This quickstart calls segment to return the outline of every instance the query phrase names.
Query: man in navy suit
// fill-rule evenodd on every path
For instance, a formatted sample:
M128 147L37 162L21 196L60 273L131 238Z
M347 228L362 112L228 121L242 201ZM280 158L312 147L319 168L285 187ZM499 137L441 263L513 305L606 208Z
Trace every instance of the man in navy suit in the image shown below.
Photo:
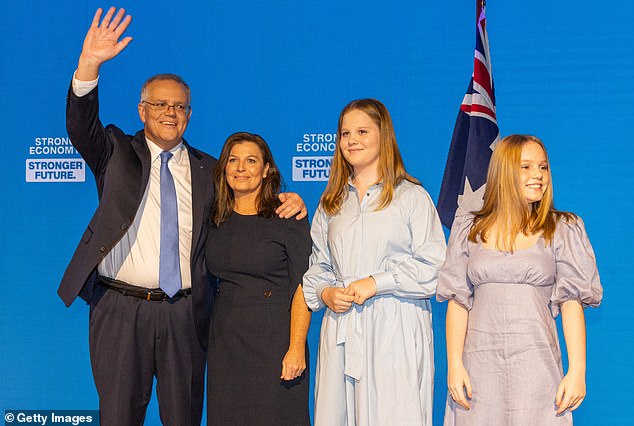
M138 111L145 128L131 137L112 124L104 128L100 121L97 84L101 65L119 54L132 41L131 36L120 39L132 19L124 10L111 7L101 21L102 9L97 11L87 34L67 99L67 129L72 142L95 176L99 198L99 204L62 279L58 293L68 307L78 295L90 304L89 334L91 363L100 402L101 425L138 425L143 423L155 376L161 420L166 425L200 425L204 391L205 351L214 286L204 264L204 247L206 228L214 197L212 174L216 159L192 147L183 139L191 114L191 96L189 88L182 78L172 74L159 74L147 80L143 86ZM305 216L305 207L297 194L281 194L284 203L278 213L284 218L301 211L300 217ZM163 269L167 251L163 244L169 239L162 232L171 226L173 230L172 269ZM174 203L171 218L164 209L169 198ZM177 284L168 291L163 284L168 278Z

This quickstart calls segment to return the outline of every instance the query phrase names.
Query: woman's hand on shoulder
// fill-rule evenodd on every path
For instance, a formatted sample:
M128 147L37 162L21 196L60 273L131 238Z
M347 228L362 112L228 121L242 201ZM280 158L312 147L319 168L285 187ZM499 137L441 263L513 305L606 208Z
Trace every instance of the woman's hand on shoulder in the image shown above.
M470 407L469 401L472 397L472 389L469 376L461 362L460 365L452 366L448 366L448 370L447 383L449 396L458 404L468 410Z
M585 398L586 392L585 378L583 373L569 370L558 386L556 397L557 414L560 414L569 408L571 412L578 408Z
M328 287L322 291L321 298L326 305L335 313L342 313L348 311L351 307L354 300L354 296L346 294L344 288L332 287Z
M280 378L283 380L292 380L302 375L302 374L306 368L305 349L297 347L299 348L289 348L283 359L282 364L282 372Z

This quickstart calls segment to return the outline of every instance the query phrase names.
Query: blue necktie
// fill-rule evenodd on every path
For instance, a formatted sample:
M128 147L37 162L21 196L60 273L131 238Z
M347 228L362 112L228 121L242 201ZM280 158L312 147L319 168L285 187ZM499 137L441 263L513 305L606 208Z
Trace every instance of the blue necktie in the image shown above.
M168 151L163 151L160 155L161 159L160 180L160 252L159 279L159 286L169 297L173 297L181 288L181 282L179 248L179 238L178 213L176 191L173 177L168 167L168 162L173 155Z

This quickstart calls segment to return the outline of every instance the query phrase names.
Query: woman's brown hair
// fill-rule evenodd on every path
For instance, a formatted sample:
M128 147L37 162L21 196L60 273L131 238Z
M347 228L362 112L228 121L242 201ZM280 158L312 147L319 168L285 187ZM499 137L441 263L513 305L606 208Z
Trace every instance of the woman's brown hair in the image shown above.
M216 199L214 211L212 215L213 221L217 227L230 216L233 211L234 205L234 197L233 190L229 186L226 179L225 172L232 148L236 145L247 142L251 142L257 145L262 155L264 165L268 164L269 168L267 173L263 180L257 203L258 215L266 217L272 217L275 213L276 208L279 206L278 194L281 184L281 176L275 163L269 147L262 137L256 134L244 132L239 132L231 135L226 140L219 158L214 170L213 176L216 194Z

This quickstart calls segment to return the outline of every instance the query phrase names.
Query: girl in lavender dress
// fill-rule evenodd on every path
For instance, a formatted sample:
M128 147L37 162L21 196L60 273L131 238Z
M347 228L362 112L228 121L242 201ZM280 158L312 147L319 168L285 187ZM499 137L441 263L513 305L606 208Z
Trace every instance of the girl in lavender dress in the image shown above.
M542 141L532 136L512 135L501 140L491 157L483 208L472 214L457 216L453 223L446 260L439 274L437 300L449 300L446 323L448 368L448 393L444 425L572 425L572 413L585 398L585 324L583 307L599 305L602 295L594 254L581 219L574 214L555 210L548 158ZM555 318L561 312L570 368L564 376Z

